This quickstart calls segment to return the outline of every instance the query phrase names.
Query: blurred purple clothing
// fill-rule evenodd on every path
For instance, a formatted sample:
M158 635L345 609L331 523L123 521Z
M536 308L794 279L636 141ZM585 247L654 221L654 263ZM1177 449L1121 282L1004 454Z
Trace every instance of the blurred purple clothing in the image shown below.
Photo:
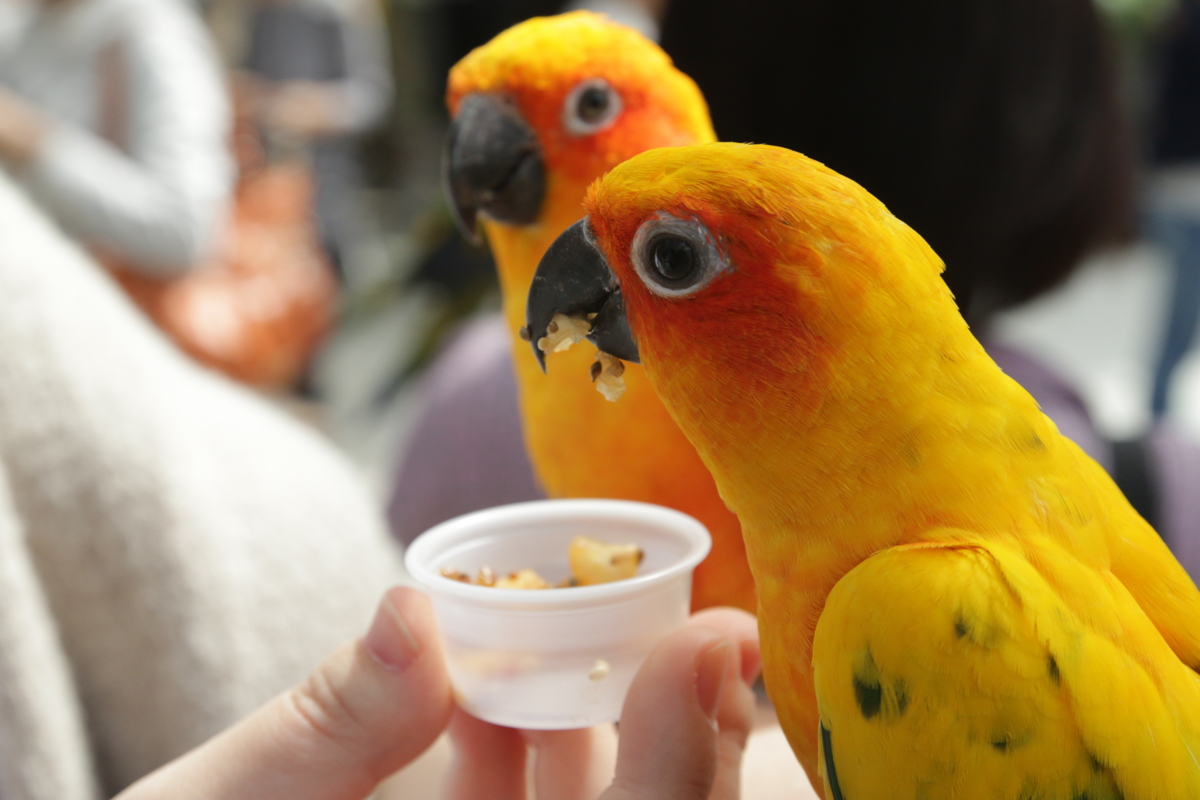
M499 504L545 497L535 482L523 443L509 335L499 314L468 323L453 339L427 374L422 410L403 462L389 511L393 531L405 544L433 524L463 513ZM1161 534L1191 576L1200 575L1200 448L1166 425L1157 426L1145 439L1147 467L1155 494ZM989 353L1006 373L1023 385L1064 433L1111 473L1114 463L1113 443L1097 433L1082 397L1059 376L1025 353L994 343L985 343Z

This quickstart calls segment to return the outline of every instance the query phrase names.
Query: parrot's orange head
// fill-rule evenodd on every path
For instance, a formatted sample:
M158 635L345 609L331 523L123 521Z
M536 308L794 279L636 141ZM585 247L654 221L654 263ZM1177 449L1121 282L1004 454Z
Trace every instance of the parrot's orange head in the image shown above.
M703 97L693 82L673 67L669 58L660 48L633 30L593 13L583 11L526 21L506 31L462 59L450 72L447 101L453 120L446 144L444 168L448 192L462 227L473 235L478 212L505 225L529 225L539 222L547 196L554 194L576 214L586 186L617 164L648 148L710 141L715 139Z
M650 371L678 381L696 395L737 385L740 398L765 397L765 391L798 386L813 403L825 401L848 359L867 369L887 359L887 343L918 325L936 328L921 308L938 318L957 315L952 298L940 278L941 262L924 241L857 184L805 156L778 147L724 143L653 150L628 160L592 186L584 206L588 216L562 234L543 258L529 295L527 318L535 344L555 313L593 315L590 339L602 350L626 360L643 360Z

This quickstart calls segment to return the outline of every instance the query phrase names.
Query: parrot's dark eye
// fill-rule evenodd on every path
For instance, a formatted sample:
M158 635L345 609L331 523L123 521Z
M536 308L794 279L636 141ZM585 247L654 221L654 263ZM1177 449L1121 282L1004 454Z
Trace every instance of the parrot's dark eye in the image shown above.
M698 265L699 260L692 246L687 240L670 233L663 233L655 237L648 246L649 261L655 274L667 285L678 284L692 277Z
M582 82L575 87L568 96L563 109L563 123L569 132L578 136L589 135L605 129L613 123L621 111L620 95L603 79L591 79Z
M654 293L663 297L682 297L690 295L707 285L713 278L731 268L721 246L700 221L693 218L681 218L661 211L641 225L632 242L632 257L635 269L644 284Z
M609 94L604 88L596 86L589 86L580 95L577 106L577 115L580 120L586 123L593 124L604 117L609 104Z

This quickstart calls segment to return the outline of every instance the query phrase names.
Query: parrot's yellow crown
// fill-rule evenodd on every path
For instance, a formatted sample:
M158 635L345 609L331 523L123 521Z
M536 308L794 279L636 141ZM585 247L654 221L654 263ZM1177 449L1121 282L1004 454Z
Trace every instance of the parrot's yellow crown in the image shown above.
M453 116L463 97L474 92L507 96L537 135L549 173L589 182L621 161L650 147L709 141L715 138L702 94L691 79L673 67L670 58L658 46L634 30L593 12L581 11L550 17L533 18L510 28L463 58L449 73L447 102ZM608 126L595 131L571 124L569 102L585 82L605 82L619 97L619 112Z
M914 320L924 320L931 335L944 336L945 330L927 322L934 318L948 321L955 334L973 342L940 275L943 264L926 242L858 184L806 156L779 147L729 143L655 149L622 163L591 187L585 205L592 226L624 293L631 320L639 336L664 343L650 348L649 358L690 347L679 339L703 337L707 357L743 363L761 356L761 368L743 371L770 381L779 379L778 370L800 371L843 350L879 352L877 336L894 337L901 326L914 329ZM696 223L726 267L697 289L684 295L657 295L633 266L635 241L648 220L665 216Z

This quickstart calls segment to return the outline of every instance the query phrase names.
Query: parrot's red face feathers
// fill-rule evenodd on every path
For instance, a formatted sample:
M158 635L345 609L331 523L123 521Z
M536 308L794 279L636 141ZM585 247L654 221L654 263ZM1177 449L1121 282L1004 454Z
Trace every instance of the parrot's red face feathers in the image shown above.
M693 82L675 69L663 51L635 31L586 11L533 19L507 30L460 61L450 73L447 100L453 119L446 145L444 172L448 190L460 222L472 233L478 212L499 223L522 226L539 221L547 195L566 182L577 198L587 184L624 160L651 147L687 144L714 139L704 100Z

